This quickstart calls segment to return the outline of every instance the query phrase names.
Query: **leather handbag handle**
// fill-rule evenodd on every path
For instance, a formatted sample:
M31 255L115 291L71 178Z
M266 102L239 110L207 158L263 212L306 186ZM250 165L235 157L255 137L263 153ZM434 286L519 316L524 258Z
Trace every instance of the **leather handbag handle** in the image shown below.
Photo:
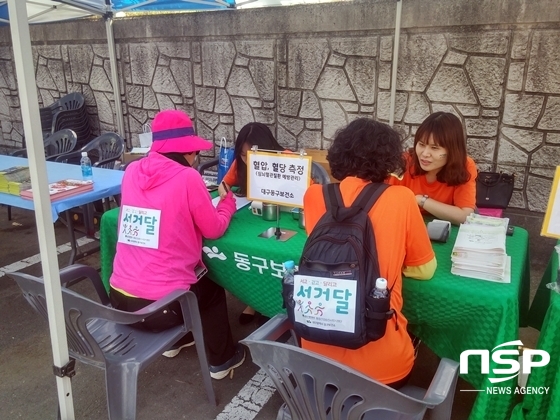
M486 174L482 175L482 179L480 174L479 173L478 179L482 184L488 187L491 187L497 185L500 181L502 177L502 174L492 173L494 174Z

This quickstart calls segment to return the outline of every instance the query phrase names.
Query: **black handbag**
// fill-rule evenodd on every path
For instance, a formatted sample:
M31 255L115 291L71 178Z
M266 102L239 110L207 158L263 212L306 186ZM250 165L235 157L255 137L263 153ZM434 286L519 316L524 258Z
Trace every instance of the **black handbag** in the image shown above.
M476 206L482 208L496 208L505 209L508 207L513 191L515 174L507 174L502 172L498 173L492 172L479 172L476 181Z

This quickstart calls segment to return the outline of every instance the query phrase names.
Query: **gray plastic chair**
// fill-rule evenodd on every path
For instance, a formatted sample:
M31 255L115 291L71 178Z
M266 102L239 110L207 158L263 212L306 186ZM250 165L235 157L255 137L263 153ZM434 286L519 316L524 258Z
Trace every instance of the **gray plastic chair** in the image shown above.
M178 340L191 330L194 337L204 383L209 401L213 404L217 404L209 372L196 296L190 291L178 290L140 310L132 313L120 311L109 307L109 298L97 271L91 267L75 264L60 271L61 283L65 285L73 283L84 277L90 280L98 294L102 305L66 288L62 288L63 301L69 352L72 357L82 362L105 370L107 400L109 420L136 419L137 380L139 372L160 356ZM179 302L183 312L184 324L158 333L149 332L133 328L129 325L140 321L150 315L155 313L175 301ZM47 310L43 279L17 272L7 274L17 282L24 296L34 309L47 319Z
M56 132L47 138L44 142L45 148L46 159L50 161L55 161L56 157L62 154L68 153L73 151L77 143L77 138L76 134L73 130L69 129L63 129Z
M77 137L75 132L69 129L62 129L47 137L43 141L45 153L45 158L50 161L53 161L60 155L66 154L73 151L77 143ZM11 153L12 156L23 157L27 157L27 148L22 148Z
M99 167L107 169L113 169L116 161L120 159L124 151L124 140L118 133L109 132L101 135L92 140L78 151L61 155L56 158L56 162L75 164L80 164L81 152L87 152L92 162L94 167Z
M398 390L386 386L350 368L335 361L295 346L274 341L292 328L285 314L280 314L273 318L241 342L249 347L253 361L263 369L274 383L285 403L278 412L277 420L319 420L329 419L352 420L421 420L427 409L432 409L430 419L442 420L451 418L451 412L458 373L458 363L448 359L442 359L428 390L410 386L406 386Z

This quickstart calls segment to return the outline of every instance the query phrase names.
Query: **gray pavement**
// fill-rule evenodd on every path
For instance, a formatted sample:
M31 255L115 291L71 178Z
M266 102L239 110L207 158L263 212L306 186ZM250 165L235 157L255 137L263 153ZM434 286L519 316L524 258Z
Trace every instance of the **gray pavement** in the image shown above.
M137 419L251 419L274 419L282 401L276 392L264 403L269 394L265 388L258 386L257 368L248 357L244 365L235 370L234 377L212 382L220 405L214 407L208 402L202 384L200 369L194 348L187 348L172 360L162 357L142 372L139 377ZM29 306L12 280L3 275L0 279L0 382L0 419L56 419L57 394L52 368L52 357L47 326ZM6 207L0 207L0 268L39 253L33 212L12 208L13 220L8 222ZM105 388L103 371L77 363L77 375L73 378L72 385L76 419L107 419ZM531 271L531 298L543 273L556 241L539 236L543 214L511 210L506 213L513 225L524 226L530 233ZM416 384L427 385L436 369L439 360L427 347L422 346L411 381ZM236 319L245 305L232 296L228 296L230 322L235 340L245 338L257 325L240 326ZM474 393L457 392L452 416L454 420L467 419L474 400ZM539 333L531 328L521 328L519 337L530 347L535 345ZM55 223L57 246L68 242L68 234L63 224ZM78 262L99 268L99 253L94 253ZM21 270L34 275L41 275L41 264L35 263ZM92 297L93 292L85 282L73 287L78 291ZM67 265L68 254L63 252L59 257L59 265ZM469 385L461 380L458 389L468 389ZM86 250L96 244L85 245Z

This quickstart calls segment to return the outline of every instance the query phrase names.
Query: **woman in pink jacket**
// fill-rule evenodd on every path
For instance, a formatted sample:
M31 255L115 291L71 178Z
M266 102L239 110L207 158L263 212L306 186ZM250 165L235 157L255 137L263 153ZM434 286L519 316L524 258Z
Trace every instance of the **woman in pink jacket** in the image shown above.
M167 110L157 114L152 123L153 144L147 157L129 164L125 172L122 185L122 204L118 230L125 229L130 215L142 215L145 229L144 241L118 240L111 283L110 297L112 305L119 310L136 311L178 289L191 290L197 296L212 378L219 379L226 377L232 369L241 365L245 357L244 347L233 342L229 323L224 289L205 276L197 280L194 267L203 265L201 258L203 237L213 239L223 236L236 209L235 199L230 192L214 207L203 180L196 169L199 151L212 149L212 143L196 136L190 118L183 111ZM138 328L160 331L183 323L179 304L174 302L161 314L146 319ZM163 354L168 357L174 357L183 348L194 344L193 335L189 334Z

